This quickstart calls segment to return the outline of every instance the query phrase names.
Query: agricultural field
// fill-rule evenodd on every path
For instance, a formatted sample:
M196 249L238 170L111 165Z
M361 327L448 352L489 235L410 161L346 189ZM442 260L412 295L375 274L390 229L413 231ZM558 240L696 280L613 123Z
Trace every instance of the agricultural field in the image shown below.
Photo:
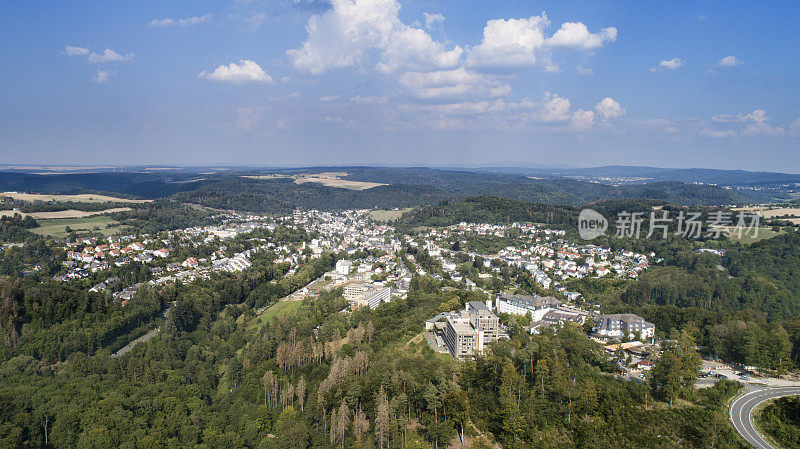
M393 221L401 217L403 213L411 210L411 208L403 208L405 209L383 210L375 210L370 212L369 214L372 219L376 221L385 223L388 222Z
M81 218L57 218L36 220L40 225L40 227L30 229L31 232L41 235L63 238L67 236L66 227L70 228L77 233L93 231L102 233L104 235L113 235L128 228L119 226L119 222L107 216L92 216Z
M753 235L752 230L742 234L741 237L734 233L735 229L734 227L727 227L731 240L734 241L738 240L743 244L750 244L762 240L772 238L786 231L774 231L771 226L762 226L758 230L758 234Z
M312 182L319 183L325 186L338 188L342 188L361 191L388 184L383 183L379 183L355 181L340 179L343 176L348 174L344 172L333 172L329 173L322 173L295 177L294 182L300 184L308 182Z
M10 210L0 211L0 216L12 216L15 214L19 214L24 217L29 216L37 220L63 219L72 218L85 218L110 213L131 211L132 209L128 207L121 207L119 208L111 208L99 211L80 211L71 209L60 211L38 212L26 213L15 210Z
M800 208L796 207L780 207L758 206L750 206L752 207L740 208L734 208L731 210L738 211L756 212L766 219L785 216L800 218Z
M36 201L47 202L71 202L94 203L114 202L123 203L141 203L150 202L153 200L136 200L120 198L105 195L93 194L80 194L72 195L50 194L35 194L11 192L2 192L0 197L9 197L16 200L32 202Z
M295 183L299 184L308 183L319 183L328 187L341 188L361 191L388 184L382 183L367 182L346 180L341 178L349 174L346 172L322 172L324 173L310 174L287 175L277 174L272 174L248 176L243 176L252 179L275 179L288 178L293 179Z

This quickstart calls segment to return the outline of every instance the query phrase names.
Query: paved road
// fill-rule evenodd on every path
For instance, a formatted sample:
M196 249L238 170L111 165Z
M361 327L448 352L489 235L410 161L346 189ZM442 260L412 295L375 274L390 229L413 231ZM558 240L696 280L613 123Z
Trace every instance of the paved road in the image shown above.
M161 327L157 327L144 335L134 340L121 349L115 353L110 356L114 357L118 357L123 355L131 350L136 345L140 343L145 342L154 337L159 331ZM166 318L167 314L171 309L174 306L175 302L170 302L161 314L162 318Z
M768 400L786 396L796 395L800 395L800 387L778 387L774 388L762 387L756 387L756 388L734 400L730 408L730 418L738 433L757 449L774 449L771 445L756 432L752 420L752 411L761 403Z

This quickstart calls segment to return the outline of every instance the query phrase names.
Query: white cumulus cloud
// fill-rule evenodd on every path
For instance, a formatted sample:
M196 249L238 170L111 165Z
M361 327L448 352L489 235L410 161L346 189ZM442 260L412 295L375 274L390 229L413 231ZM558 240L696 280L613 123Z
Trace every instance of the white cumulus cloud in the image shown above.
M594 111L588 110L579 109L572 114L571 125L573 129L580 131L589 129L593 127L595 115Z
M743 64L743 62L732 55L722 58L717 64L717 66L724 67L730 67L737 66Z
M314 74L321 74L335 68L351 67L368 68L374 67L384 73L406 70L429 71L456 67L460 61L462 49L457 46L448 51L444 45L433 40L425 30L404 24L398 17L400 6L396 0L332 0L330 9L323 13L313 15L306 26L308 38L300 48L289 50L287 54L296 68ZM377 61L370 61L372 54L376 54Z
M118 62L129 61L133 59L133 54L130 53L125 55L122 55L110 49L106 48L101 54L95 53L90 53L88 56L88 61L91 63L97 63Z
M231 63L228 65L220 65L213 72L203 71L197 77L215 81L235 83L238 84L252 82L257 82L271 84L275 83L272 77L267 74L257 63L251 60L240 60L239 63Z
M110 78L112 74L111 72L104 70L99 70L93 78L93 82L100 84L106 83Z
M769 122L770 118L766 114L765 110L757 109L743 116L743 122L747 124L741 133L745 135L753 135L760 134L772 136L781 136L785 134L785 130L779 126L772 126Z
M185 18L181 18L173 19L172 18L156 19L150 21L148 25L155 27L165 27L174 25L179 26L197 25L208 21L212 16L210 13L203 14L205 15Z
M508 95L511 91L510 86L489 77L469 71L462 67L457 69L433 72L407 72L400 75L399 81L409 94L420 99L449 98L461 98L465 97L476 98L494 98Z
M600 48L607 42L614 42L617 38L617 29L613 27L602 28L599 33L590 33L586 25L581 22L565 22L561 27L554 35L545 41L546 45L553 47L567 48L589 50Z
M545 93L545 99L535 116L538 120L545 123L562 122L570 119L570 115L571 103L569 99L561 97L555 94Z
M775 137L785 136L786 131L783 127L770 125L770 118L763 109L756 109L749 113L743 114L723 114L712 116L711 121L726 125L729 129L722 130L706 129L702 130L701 134L710 137L731 137L741 135L763 135Z
M120 62L133 60L134 55L130 53L123 55L118 53L111 49L107 48L101 53L90 52L88 48L73 46L65 46L64 54L70 56L86 56L88 61L91 63L97 63Z
M545 32L550 23L546 13L520 19L496 19L488 21L484 29L482 42L468 51L466 65L473 67L517 67L537 64L537 57L547 71L558 71L557 67L550 63L549 49L592 50L602 47L605 43L616 41L618 30L614 27L603 28L599 33L591 33L583 22L566 22L550 37L545 37Z
M621 107L619 103L613 99L609 97L602 99L595 107L595 110L602 118L607 119L612 119L620 117L625 114L625 110Z
M667 70L674 70L679 68L684 65L684 61L679 58L673 58L668 60L663 60L659 63L657 67L654 67L650 69L651 72Z
M407 115L412 125L424 128L449 129L475 129L480 128L493 129L516 130L535 128L554 132L584 132L599 129L598 124L602 124L604 129L610 129L611 124L609 120L596 110L575 109L569 99L550 92L545 92L540 100L527 97L519 101L510 101L500 98L475 101L471 100L442 103L437 102L400 105L398 109ZM625 113L618 110L611 115ZM610 104L607 100L599 104Z
M443 14L437 13L431 13L423 12L423 15L426 29L432 29L437 23L442 23L445 19Z
M532 65L536 63L536 52L544 46L545 39L544 31L550 22L544 13L540 16L533 16L521 19L496 19L488 21L484 29L482 42L469 50L466 61L468 66L477 67L508 67Z
M69 56L85 56L89 54L89 52L88 48L79 47L73 46L66 46L65 49L64 54L68 55Z

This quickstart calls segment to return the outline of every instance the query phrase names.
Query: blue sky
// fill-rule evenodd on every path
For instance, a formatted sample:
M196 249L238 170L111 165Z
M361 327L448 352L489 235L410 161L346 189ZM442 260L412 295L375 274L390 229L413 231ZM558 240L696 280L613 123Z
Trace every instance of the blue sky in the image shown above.
M330 164L462 165L506 162L590 166L610 164L759 169L800 173L800 35L795 30L800 18L796 2L661 2L317 0L229 1L48 2L6 2L0 5L0 21L5 37L0 43L0 163L114 164L194 164L311 165Z

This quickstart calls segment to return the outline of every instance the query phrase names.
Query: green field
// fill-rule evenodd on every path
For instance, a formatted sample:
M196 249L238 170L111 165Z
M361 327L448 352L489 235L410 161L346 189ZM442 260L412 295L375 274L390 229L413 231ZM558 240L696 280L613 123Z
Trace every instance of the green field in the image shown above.
M739 240L742 244L751 244L758 241L771 238L777 236L785 231L773 231L771 226L761 226L758 230L757 236L753 236L752 231L746 233L742 233L741 239L735 234L733 234L735 228L729 227L730 239L733 241Z
M285 300L277 303L268 308L265 312L258 316L256 320L256 324L263 325L267 323L273 318L291 314L297 311L302 305L302 301L293 301Z
M119 226L119 222L107 216L90 216L92 217L80 218L38 219L37 222L41 226L29 230L40 235L48 235L59 238L67 237L65 229L68 225L75 233L92 232L99 232L105 235L113 235L127 228Z
M405 209L393 210L378 210L370 211L369 215L373 220L386 223L386 222L393 221L401 217L403 213L407 212L411 210L411 208L403 208Z

